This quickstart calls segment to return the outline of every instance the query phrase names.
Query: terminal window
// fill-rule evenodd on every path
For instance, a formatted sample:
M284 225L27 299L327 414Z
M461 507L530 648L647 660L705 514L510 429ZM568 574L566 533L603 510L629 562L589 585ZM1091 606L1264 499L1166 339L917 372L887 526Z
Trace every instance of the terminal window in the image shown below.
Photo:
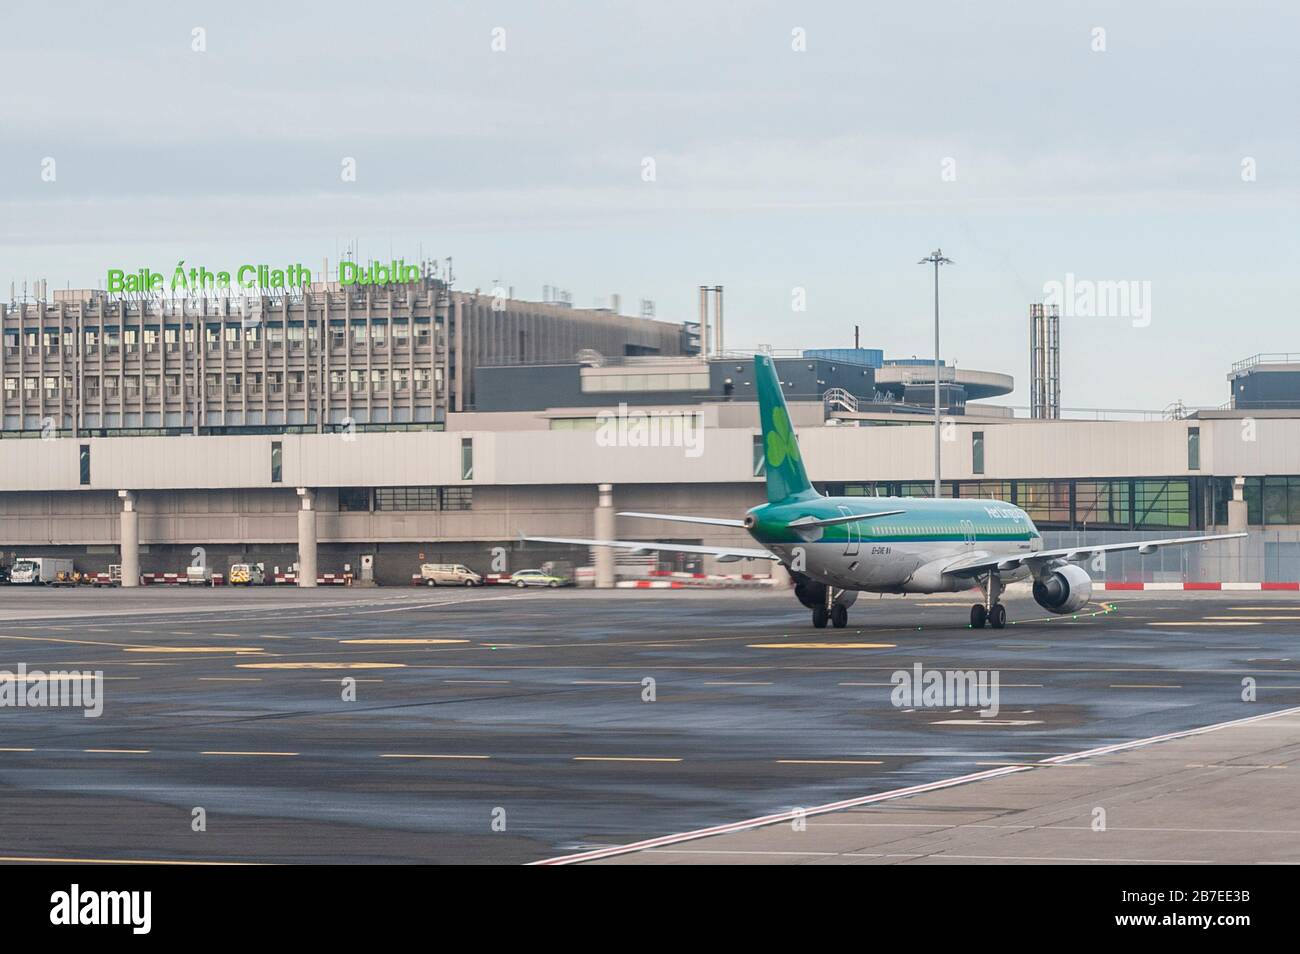
M446 511L466 511L472 509L472 503L473 487L448 487L441 490L442 509Z
M276 483L282 482L282 442L274 441L271 445L271 482Z
M79 462L79 483L83 486L89 485L91 481L90 476L90 468L91 464L90 451L90 445L86 444L80 445Z
M367 512L370 508L370 490L366 488L340 488L338 492L339 510L349 512Z
M473 449L473 438L462 438L461 443L461 479L466 480L472 480L474 476Z
M1200 431L1199 427L1189 427L1187 439L1188 470L1200 470Z
M984 431L972 432L972 473L978 475L984 473Z
M375 489L375 509L382 511L435 511L440 509L438 487L384 487Z
M1190 485L1187 479L1138 479L1133 482L1134 524L1136 528L1153 527L1187 527L1191 526Z

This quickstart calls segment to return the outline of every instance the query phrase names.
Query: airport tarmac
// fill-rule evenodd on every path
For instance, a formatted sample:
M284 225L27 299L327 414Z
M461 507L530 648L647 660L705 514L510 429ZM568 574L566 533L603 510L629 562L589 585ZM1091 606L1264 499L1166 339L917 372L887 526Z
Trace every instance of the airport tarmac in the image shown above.
M1242 740L1240 758L1224 748L1244 733L1235 728L1048 767L1027 767L1048 759L1300 706L1300 603L1293 594L1127 594L1070 617L1050 617L1029 600L1007 601L1014 627L971 631L966 596L859 599L846 630L816 630L790 595L751 591L618 592L412 589L72 590L0 587L0 669L103 671L104 713L93 719L74 709L0 707L0 859L220 862L530 862L979 775L984 780L805 819L818 847L766 847L789 822L740 834L760 847L727 843L703 852L701 840L615 860L669 861L865 859L973 861L986 854L1081 857L1078 845L1047 839L1034 851L919 849L959 837L935 825L944 813L966 825L1090 824L1093 807L1108 807L1114 829L1167 827L1148 847L1152 860L1187 841L1188 861L1240 860L1184 829L1271 827L1249 821L1295 803L1299 725L1290 715L1260 722L1270 747ZM893 673L974 669L999 675L999 713L983 718L974 706L893 705ZM899 811L930 811L885 852L848 824ZM1158 780L1138 825L1122 798L1152 774ZM1275 854L1300 857L1300 833L1285 825L1271 839ZM1177 758L1210 768L1175 772L1167 754L1196 743L1216 748ZM1103 778L1107 760L1120 760L1115 781L1075 791L1050 787ZM1241 823L1210 825L1207 814L1227 804ZM1234 775L1232 758L1283 766ZM1255 702L1242 701L1245 679L1254 680ZM962 839L991 829L956 828ZM1039 812L999 823L1005 812Z

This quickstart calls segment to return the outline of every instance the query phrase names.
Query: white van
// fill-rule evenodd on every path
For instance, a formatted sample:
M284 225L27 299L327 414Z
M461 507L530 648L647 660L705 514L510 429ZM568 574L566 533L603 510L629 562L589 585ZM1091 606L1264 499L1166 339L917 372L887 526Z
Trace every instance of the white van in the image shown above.
M461 564L421 564L421 579L428 586L448 585L461 586L478 586L483 584L483 577Z
M204 585L209 586L213 585L213 572L210 566L196 566L190 565L186 571L186 583L190 585Z
M262 564L254 564L240 563L231 566L226 582L231 585L262 585L265 581L264 569Z

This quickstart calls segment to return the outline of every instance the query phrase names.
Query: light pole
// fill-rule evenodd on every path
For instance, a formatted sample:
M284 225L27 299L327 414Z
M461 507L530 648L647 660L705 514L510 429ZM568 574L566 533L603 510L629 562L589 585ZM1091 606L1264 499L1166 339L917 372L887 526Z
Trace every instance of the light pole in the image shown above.
M937 500L941 495L940 445L941 435L940 372L939 341L939 265L953 264L950 259L944 257L940 249L936 249L927 257L920 260L918 264L934 264L934 307L935 311L934 328L935 345L934 362L934 496Z

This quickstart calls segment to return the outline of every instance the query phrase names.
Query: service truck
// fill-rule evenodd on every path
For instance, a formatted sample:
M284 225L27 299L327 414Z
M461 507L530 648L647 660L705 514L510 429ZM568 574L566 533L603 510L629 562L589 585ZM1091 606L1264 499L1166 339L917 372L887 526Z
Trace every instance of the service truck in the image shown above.
M58 582L62 579L71 580L74 570L73 561L69 559L42 557L23 557L16 560L10 572L10 582L15 584L43 585Z

